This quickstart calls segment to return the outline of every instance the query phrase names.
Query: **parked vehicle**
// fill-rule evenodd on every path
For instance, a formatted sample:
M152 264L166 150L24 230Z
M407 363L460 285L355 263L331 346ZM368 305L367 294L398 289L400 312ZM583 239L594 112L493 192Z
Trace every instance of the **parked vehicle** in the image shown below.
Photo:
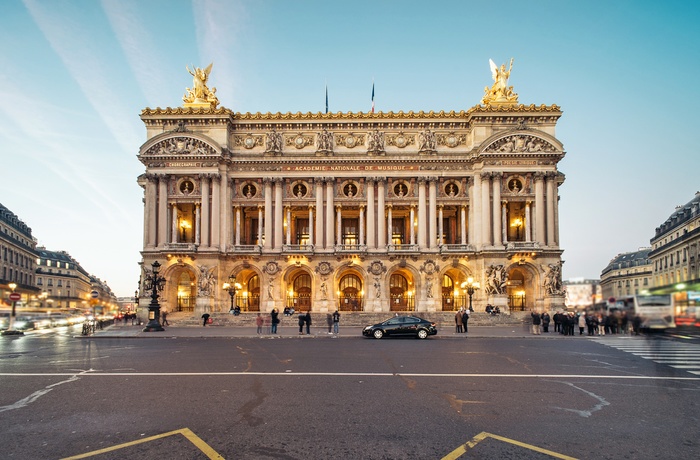
M367 337L372 337L379 339L385 336L413 336L420 339L424 339L431 335L437 335L437 329L435 323L426 320L415 316L396 316L377 324L366 326L363 330L363 335Z

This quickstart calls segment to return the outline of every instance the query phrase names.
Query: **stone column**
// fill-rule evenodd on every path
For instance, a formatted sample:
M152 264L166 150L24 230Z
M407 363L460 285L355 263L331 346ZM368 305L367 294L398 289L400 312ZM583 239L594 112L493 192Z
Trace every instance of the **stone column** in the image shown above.
M286 243L287 245L291 245L291 228L292 224L291 219L291 208L288 204L286 207Z
M429 223L428 227L429 231L428 238L428 247L435 250L437 243L437 178L430 178L429 181L428 194L429 198L428 215Z
M337 245L341 245L343 244L342 235L342 206L340 205L335 205L336 211L336 243Z
M493 182L492 186L493 199L492 203L493 211L493 246L501 246L502 242L503 224L501 216L501 190L502 172L493 173Z
M386 234L385 198L386 194L386 178L382 178L377 181L378 182L377 225L377 248L385 251L387 249Z
M236 221L235 226L235 246L240 246L241 244L241 208L240 206L236 206L235 211L235 217Z
M195 244L199 246L201 243L201 207L200 203L195 203L195 223L194 221L195 228Z
M507 232L508 228L507 205L507 201L502 201L501 221L502 235L502 240L503 244L508 244L508 239Z
M490 199L490 189L491 173L482 173L481 176L482 181L481 204L481 235L484 246L492 246L491 236L492 238L492 231Z
M157 177L153 175L147 175L147 180L145 194L144 218L145 226L145 245L147 249L154 249L156 246L156 241L157 237L156 233L157 211Z
M376 232L375 209L375 183L373 179L368 179L367 184L367 245L368 249L376 249Z
M168 181L169 177L166 175L159 175L158 194L158 235L157 248L163 248L168 241Z
M415 224L415 205L411 203L410 208L410 243L413 247L416 243Z
M419 178L418 181L418 241L419 249L427 249L427 231L426 226L427 222L426 193L426 178Z
M460 221L461 244L463 245L467 244L467 221L466 217L467 211L467 205L460 205L460 213L461 213L460 217L461 223ZM470 227L471 230L471 224Z
M258 206L258 240L257 244L259 247L263 247L263 236L264 232L263 227L264 218L263 215L263 206L259 205Z
M309 224L309 233L308 244L312 246L314 245L314 214L313 205L309 204L308 206L309 214L308 220Z
M393 207L392 203L387 206L387 244L390 245L394 244L393 241L393 215L392 213Z
M358 243L359 245L363 245L365 241L365 224L364 220L365 206L360 204L359 209L359 239Z
M323 180L317 177L314 181L316 204L316 220L315 224L316 228L315 236L316 240L311 240L315 249L324 249L324 237L323 230L324 226L323 217ZM310 221L310 226L312 225Z
M202 214L201 219L202 223L201 234L201 243L202 247L210 247L210 229L209 225L210 221L210 174L200 174L201 192L201 210Z
M264 221L264 244L263 246L266 251L272 250L272 241L273 237L272 232L273 231L272 224L273 217L272 214L272 200L273 196L272 191L272 179L267 177L264 181L265 200L264 205L265 216Z
M546 244L545 233L545 210L544 187L544 174L540 172L534 174L535 192L535 208L534 237L535 241L539 243L543 246Z
M172 202L171 217L171 242L175 243L179 242L178 225L177 218L178 214L177 209L177 204Z
M438 246L443 246L441 245L445 244L444 239L444 232L443 213L443 209L444 205L440 204L438 207L438 238L439 238L438 242Z
M281 250L283 245L283 185L284 179L278 178L275 181L274 224L274 234L273 250Z
M531 229L532 222L531 215L531 201L527 201L525 207L525 225L524 223L525 231L525 242L532 242Z
M221 219L222 215L221 208L221 176L217 174L212 177L212 201L211 208L212 210L211 215L212 219L210 247L220 248L222 243L221 238Z
M481 231L481 175L477 173L473 177L472 195L470 198L470 214L469 218L470 240L470 244L474 244L478 248L482 246Z
M556 177L555 173L548 173L546 177L546 202L547 204L546 208L547 236L546 240L548 246L554 246L556 243L554 238L555 232L555 218L554 211L557 197L555 183Z
M325 220L326 226L325 245L325 249L332 250L334 246L334 213L335 209L334 198L334 185L335 179L331 178L326 179L326 215Z

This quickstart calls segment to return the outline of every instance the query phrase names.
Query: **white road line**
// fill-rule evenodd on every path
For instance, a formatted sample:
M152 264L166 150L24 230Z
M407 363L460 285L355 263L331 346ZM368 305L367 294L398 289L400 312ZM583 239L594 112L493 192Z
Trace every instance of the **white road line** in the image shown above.
M436 374L414 373L343 373L321 372L295 372L291 371L283 372L176 372L169 373L165 372L123 372L119 373L113 372L101 373L93 369L90 373L80 374L80 378L101 377L173 377L228 376L245 377L249 376L292 377L395 377L430 378L499 378L503 379L514 378L531 379L529 378L564 379L572 378L581 379L608 379L631 380L663 380L700 381L699 377L648 376L642 375L596 375L574 374L454 374L440 373ZM0 377L31 377L74 376L74 373L0 373Z

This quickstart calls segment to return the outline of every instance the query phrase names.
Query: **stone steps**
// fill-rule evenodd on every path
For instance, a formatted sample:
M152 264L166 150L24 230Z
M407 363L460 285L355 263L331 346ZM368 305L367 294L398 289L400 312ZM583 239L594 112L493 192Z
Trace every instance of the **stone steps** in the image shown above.
M475 312L470 315L469 325L476 326L521 325L525 320L529 321L529 312L514 312L510 315L502 314L495 317L484 312ZM387 319L396 314L397 312L341 312L341 326L362 326L378 323ZM209 314L213 321L213 326L244 326L255 327L256 323L257 312L243 312L237 316L224 312L214 312ZM454 317L456 312L398 312L401 315L414 315L436 323L439 328L455 327ZM182 326L202 326L201 314L178 312L168 314L167 319L171 325ZM333 313L311 312L314 327L327 324L327 315ZM298 322L298 315L288 316L280 314L281 326L296 326ZM267 320L271 319L269 315L261 312L261 316Z

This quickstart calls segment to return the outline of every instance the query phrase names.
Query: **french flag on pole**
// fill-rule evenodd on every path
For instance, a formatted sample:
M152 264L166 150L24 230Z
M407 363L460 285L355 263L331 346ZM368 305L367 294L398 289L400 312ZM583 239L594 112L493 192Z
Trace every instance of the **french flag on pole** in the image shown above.
M374 113L375 111L375 100L374 102L375 97L375 93L374 80L373 82L371 100L371 113Z

